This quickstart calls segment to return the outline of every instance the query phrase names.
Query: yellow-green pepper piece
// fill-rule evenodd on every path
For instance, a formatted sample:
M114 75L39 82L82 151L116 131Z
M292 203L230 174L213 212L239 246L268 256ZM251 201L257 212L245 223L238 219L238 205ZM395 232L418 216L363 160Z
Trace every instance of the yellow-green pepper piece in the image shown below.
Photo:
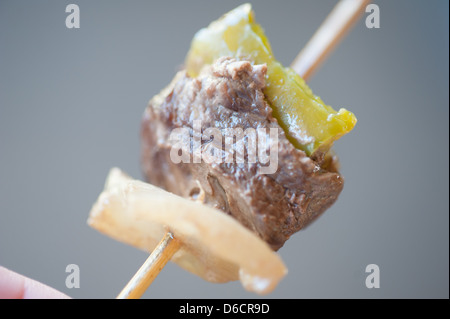
M318 150L325 152L332 146L333 142L351 130L357 122L354 114L342 108L337 112L323 102L319 97L314 95L302 78L291 69L283 67L274 57L269 43L260 25L254 22L254 15L250 4L244 4L226 14L218 20L213 22L207 27L197 32L192 41L190 50L187 55L185 63L188 74L193 77L197 76L204 65L212 64L218 57L229 56L252 61L256 64L267 64L266 86L264 92L267 101L273 110L273 115L295 147L304 151L310 156Z

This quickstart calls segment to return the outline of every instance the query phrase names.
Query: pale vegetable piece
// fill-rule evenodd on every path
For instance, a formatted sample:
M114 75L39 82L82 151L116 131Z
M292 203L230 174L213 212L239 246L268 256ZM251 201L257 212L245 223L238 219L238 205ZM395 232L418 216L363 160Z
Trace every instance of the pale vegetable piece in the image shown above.
M286 274L287 270L280 257L262 240L234 219L222 212L209 206L180 197L155 186L130 178L117 168L113 168L108 176L105 188L92 208L88 221L90 226L109 236L125 243L150 252L156 247L166 232L170 231L180 243L179 250L173 255L172 260L183 268L211 282L226 282L240 279L246 289L260 294L269 293Z

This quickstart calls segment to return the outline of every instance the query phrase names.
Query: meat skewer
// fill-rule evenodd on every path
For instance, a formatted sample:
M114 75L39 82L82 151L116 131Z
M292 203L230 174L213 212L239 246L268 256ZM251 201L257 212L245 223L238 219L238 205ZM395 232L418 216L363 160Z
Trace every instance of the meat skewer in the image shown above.
M332 50L354 23L367 2L367 0L341 0L336 6L323 24L293 62L291 67L297 72L304 77L308 78L325 58L328 53ZM117 298L139 298L145 291L164 266L177 252L183 245L182 241L175 236L167 229L162 241L155 247L153 252L131 280L118 296ZM240 269L239 276L244 285L247 285L250 290L261 293L265 293L271 290L277 282L286 272L283 265L279 263L278 259L269 254L266 258L268 265L273 265L271 271L264 275L268 277L245 274L241 274L242 267ZM91 224L95 226L96 220L91 215ZM273 277L267 275L272 271ZM240 261L234 261L239 265Z

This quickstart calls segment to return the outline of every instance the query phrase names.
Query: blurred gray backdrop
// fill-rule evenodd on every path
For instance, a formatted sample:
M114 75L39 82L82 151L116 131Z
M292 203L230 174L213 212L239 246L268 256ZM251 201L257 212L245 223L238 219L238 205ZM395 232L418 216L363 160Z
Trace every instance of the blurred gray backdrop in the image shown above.
M194 32L243 2L239 1L47 1L0 0L0 265L41 281L75 298L114 298L147 257L147 253L117 242L89 228L86 221L90 208L101 191L109 168L117 165L135 177L142 178L139 162L139 131L140 119L148 100L169 82L183 61ZM357 127L334 146L341 159L346 185L337 203L310 227L294 235L279 252L289 269L288 275L268 298L449 298L449 90L449 2L444 0L422 1L380 1L380 29L367 29L363 18L309 82L313 91L334 108L344 107L354 112L358 119ZM290 63L334 6L335 1L256 1L252 2L258 21L265 29L277 57L285 66ZM169 263L143 297L148 298L255 298L259 296L244 291L239 282L213 285ZM78 3L81 13L80 29L67 29L65 8L70 3ZM373 263L380 267L380 289L367 289L365 267ZM80 268L80 288L68 289L65 284L67 264L77 264Z

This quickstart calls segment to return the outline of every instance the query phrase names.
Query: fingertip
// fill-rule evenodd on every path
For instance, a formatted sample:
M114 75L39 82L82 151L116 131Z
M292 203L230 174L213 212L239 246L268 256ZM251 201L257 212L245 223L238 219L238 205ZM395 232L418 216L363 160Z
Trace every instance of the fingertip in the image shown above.
M68 299L69 297L61 292L44 284L28 278L24 279L23 299Z
M0 299L66 299L70 297L46 285L10 270L4 267L0 266Z
M0 299L22 299L24 292L24 281L23 277L12 271L0 265Z

